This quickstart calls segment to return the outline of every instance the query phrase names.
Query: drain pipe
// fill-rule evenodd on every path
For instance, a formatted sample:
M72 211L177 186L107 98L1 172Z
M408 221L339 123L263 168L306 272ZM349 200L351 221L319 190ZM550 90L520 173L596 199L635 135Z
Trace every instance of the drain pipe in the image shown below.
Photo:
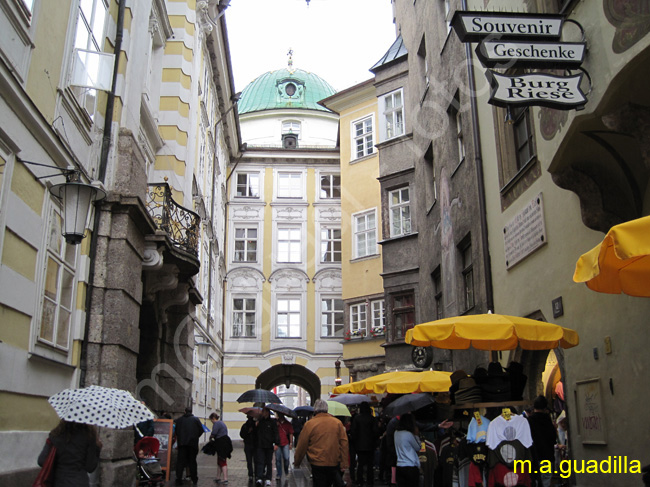
M472 137L475 153L475 162L479 201L479 213L481 228L481 242L483 253L483 263L486 287L486 299L487 311L494 311L494 296L491 267L491 260L489 248L488 232L486 206L485 185L483 171L482 151L479 128L478 117L478 110L476 96L476 85L474 69L472 61L472 54L471 43L467 42L465 48L469 87L471 91L470 104L472 123ZM467 0L461 0L461 10L468 10Z
M98 180L105 183L112 132L112 121L114 110L117 80L123 34L126 0L119 0L114 53L115 57L111 90L108 94L105 113L104 130L98 172ZM94 282L97 255L98 233L101 217L99 209L95 207L94 217L89 252L89 267L85 305L86 312L83 337L80 354L80 366L79 387L86 387L87 362L90 326L93 282Z

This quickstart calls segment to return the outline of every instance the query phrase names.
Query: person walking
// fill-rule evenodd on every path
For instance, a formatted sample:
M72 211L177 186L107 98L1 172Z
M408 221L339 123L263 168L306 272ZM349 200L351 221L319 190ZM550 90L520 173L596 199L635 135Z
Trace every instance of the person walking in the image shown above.
M365 402L360 404L359 409L359 413L354 418L352 422L350 435L357 457L357 476L356 481L359 486L364 485L364 467L366 472L365 477L365 484L370 487L374 485L374 453L377 446L377 442L379 435L378 421L372 414L370 404Z
M319 399L314 403L314 417L306 423L301 432L296 449L294 459L294 467L299 467L306 454L312 467L313 487L330 487L340 485L341 479L339 469L348 469L348 441L345 429L341 421L328 413L328 406L326 401Z
M256 444L256 422L255 415L251 410L247 414L247 419L240 429L240 436L243 440L244 444L244 449L247 465L247 469L250 483L255 482L255 468L254 463Z
M535 465L533 469L537 478L538 486L543 487L550 487L551 483L552 473L554 471L553 464L555 456L555 446L557 438L557 433L554 425L549 413L547 412L548 402L544 396L540 395L534 400L533 407L533 413L527 417L529 424L533 443L532 447L533 453L533 458ZM546 467L541 472L540 466Z
M289 472L290 452L292 445L294 431L292 425L285 417L282 413L276 413L277 417L277 424L279 436L279 445L275 445L276 469L276 480L280 483L283 470L285 477Z
M421 446L416 425L412 415L408 413L400 416L394 436L395 449L397 458L396 467L396 475L397 487L411 487L419 485L420 475L420 466L419 453Z
M270 412L268 408L263 408L258 421L257 420L255 433L256 441L255 459L256 479L256 484L258 487L264 485L267 487L271 486L272 472L272 465L274 446L279 444L279 436L277 424L274 420L270 418Z
M193 485L198 485L197 463L196 459L199 449L198 447L199 439L204 432L202 424L198 418L192 414L192 407L185 407L185 414L175 420L175 433L177 445L176 485L183 485L183 477L185 468L189 466L190 475Z
M97 468L99 461L99 456L102 444L98 437L97 430L94 426L62 420L49 434L48 441L39 455L37 460L39 467L43 465L49 454L52 446L56 448L56 453L54 463L54 480L53 487L89 487L89 474Z
M215 441L216 443L217 460L218 470L216 482L219 483L228 484L228 475L227 458L230 458L232 451L232 443L230 438L228 435L228 430L226 424L220 420L220 416L214 411L209 418L212 421L213 425L210 437L210 440Z

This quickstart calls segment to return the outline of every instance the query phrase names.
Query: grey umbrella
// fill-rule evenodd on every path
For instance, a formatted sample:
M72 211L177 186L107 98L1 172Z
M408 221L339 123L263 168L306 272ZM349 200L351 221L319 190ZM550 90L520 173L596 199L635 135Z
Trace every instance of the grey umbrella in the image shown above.
M330 398L329 400L341 403L347 405L355 405L359 404L363 402L370 402L370 399L366 395L360 394L344 393Z
M435 401L432 395L428 393L417 393L415 394L407 394L397 399L389 404L384 411L387 416L393 417L412 412L435 403Z
M255 389L244 392L236 401L240 403L246 402L250 402L257 403L255 402L271 403L280 404L281 400L272 392L268 390L262 389Z
M293 410L282 404L266 404L265 407L270 410L278 413L282 413L283 415L288 416L293 418L297 417L297 415Z

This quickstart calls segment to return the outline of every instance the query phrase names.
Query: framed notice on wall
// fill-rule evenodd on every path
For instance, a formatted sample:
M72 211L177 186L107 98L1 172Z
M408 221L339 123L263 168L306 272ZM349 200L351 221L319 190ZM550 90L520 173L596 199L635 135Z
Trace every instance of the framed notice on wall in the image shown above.
M159 448L158 459L165 475L165 479L169 481L170 475L170 471L171 453L173 437L173 420L169 419L154 419L154 436L158 439L160 444Z
M600 382L600 378L595 378L576 382L576 390L575 388L578 425L578 432L581 438L583 444L592 444L603 445L607 444L606 437L606 429L604 413L602 405L602 400Z

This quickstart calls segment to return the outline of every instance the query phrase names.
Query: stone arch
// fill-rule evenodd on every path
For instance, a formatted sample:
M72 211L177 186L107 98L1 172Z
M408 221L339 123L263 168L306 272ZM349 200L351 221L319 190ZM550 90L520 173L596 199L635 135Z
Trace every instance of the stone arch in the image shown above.
M256 388L269 389L287 382L300 386L308 392L310 396L312 405L316 399L321 398L321 382L318 376L313 372L301 365L297 364L287 364L286 363L272 366L260 374L256 380Z

